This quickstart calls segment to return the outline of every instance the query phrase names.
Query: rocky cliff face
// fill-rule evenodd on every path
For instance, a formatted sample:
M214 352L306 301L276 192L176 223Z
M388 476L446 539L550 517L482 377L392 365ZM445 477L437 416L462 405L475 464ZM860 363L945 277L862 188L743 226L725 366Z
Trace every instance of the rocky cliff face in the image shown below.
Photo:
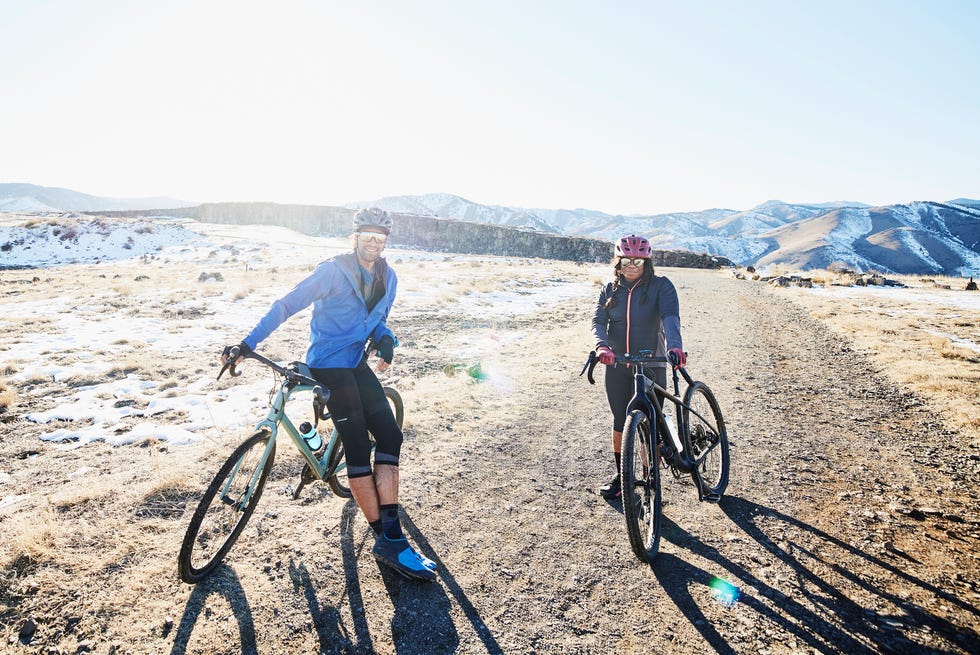
M490 254L500 256L529 257L603 263L611 261L613 254L613 244L607 241L583 237L571 237L494 225L406 213L392 212L396 224L391 243L398 246L468 254ZM204 222L247 225L262 224L283 226L301 233L319 236L345 236L350 234L354 210L339 207L261 203L207 203L199 206L175 210L132 212L104 212L108 214L147 215L160 214L193 218ZM733 265L727 258L683 251L655 251L654 265L696 268L716 268Z
M714 269L734 266L733 262L725 257L703 253L696 253L684 250L654 250L652 258L655 266Z

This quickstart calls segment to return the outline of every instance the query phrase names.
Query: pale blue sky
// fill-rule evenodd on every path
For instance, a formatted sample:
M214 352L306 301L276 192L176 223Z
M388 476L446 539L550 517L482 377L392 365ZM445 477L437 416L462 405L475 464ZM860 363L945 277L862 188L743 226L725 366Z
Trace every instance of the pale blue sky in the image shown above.
M390 195L447 192L486 204L646 213L725 207L742 210L773 198L794 202L853 200L877 204L980 196L980 1L533 2L487 1L394 2L177 0L169 2L34 0L0 0L0 182L26 182L118 197L165 195L193 201L267 201L338 204Z

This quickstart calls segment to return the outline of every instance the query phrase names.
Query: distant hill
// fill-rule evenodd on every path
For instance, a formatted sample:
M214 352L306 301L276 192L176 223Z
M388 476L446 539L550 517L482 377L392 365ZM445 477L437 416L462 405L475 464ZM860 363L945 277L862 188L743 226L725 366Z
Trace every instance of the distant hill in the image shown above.
M681 249L724 257L740 265L781 264L805 270L840 263L857 270L966 276L980 274L980 202L961 198L948 203L922 202L876 207L853 201L795 204L771 200L745 211L717 208L694 212L626 216L581 209L523 209L479 205L455 196L436 194L429 196L403 196L382 199L373 204L461 220L478 220L502 225L516 216L533 216L565 234L613 240L624 234L636 233L646 236L657 249Z
M162 197L132 198L112 198L95 196L66 189L40 186L20 183L0 183L0 211L13 212L58 211L94 211L164 209L192 206L197 203Z
M452 194L429 194L417 196L398 196L382 198L367 204L383 208L389 211L412 215L445 218L517 228L534 230L558 234L563 231L538 215L535 211L494 205L490 206L478 204ZM348 206L353 208L366 205L362 203Z
M507 239L529 242L530 234L597 239L609 244L621 235L634 233L646 236L658 251L676 250L703 253L741 265L765 266L778 264L805 270L838 263L860 271L967 276L980 276L980 201L962 197L946 202L925 201L876 207L852 200L801 204L770 200L749 209L714 208L700 211L650 215L622 215L587 209L521 208L479 204L449 193L387 197L368 202L351 203L345 208L308 207L302 211L284 206L254 204L235 210L234 215L270 212L283 214L278 221L306 220L327 210L344 212L362 206L382 206L405 217L428 219L419 223L417 245L424 246L423 237L439 244L436 248L465 247L471 250L484 238L484 247L500 248ZM169 198L116 199L102 198L72 191L25 184L0 184L0 211L173 211L193 204ZM468 226L460 235L451 235L452 221L487 225L514 230L513 236L480 237ZM587 261L594 253L575 254ZM437 238L430 226L440 226ZM221 203L228 208L236 203Z
M980 210L972 211L940 203L918 202L909 204L865 209L844 208L787 225L760 236L772 243L773 248L756 261L757 266L777 263L803 269L828 267L831 263L840 262L858 270L874 269L899 273L928 273L963 276L976 274L980 269Z

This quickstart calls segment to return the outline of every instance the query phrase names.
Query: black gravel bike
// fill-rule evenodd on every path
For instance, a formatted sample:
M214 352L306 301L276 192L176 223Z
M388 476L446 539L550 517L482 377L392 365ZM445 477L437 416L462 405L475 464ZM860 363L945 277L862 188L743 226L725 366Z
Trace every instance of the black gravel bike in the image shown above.
M304 391L312 392L314 423L332 420L326 405L330 393L315 380L306 364L297 361L283 367L253 351L244 357L256 360L273 370L280 382L267 415L255 428L255 433L238 446L217 473L205 492L188 525L178 558L179 575L184 582L195 584L214 571L235 543L255 509L273 466L279 429L283 428L305 461L299 481L291 496L296 499L305 485L316 480L326 481L334 494L347 499L352 495L348 485L343 445L335 427L322 450L314 451L303 437L300 430L286 414L287 402L293 394ZM385 386L384 392L392 409L397 425L402 426L404 415L403 401L397 391ZM234 369L239 355L237 345L230 352L226 363L218 375L219 380L227 369L233 377L241 374Z
M631 367L635 370L635 393L628 405L622 444L621 464L622 504L631 548L640 560L651 564L659 549L663 511L662 472L669 471L676 478L690 474L700 501L719 502L728 484L730 459L728 438L723 417L715 396L704 382L693 380L684 367L673 368L673 394L654 382L654 373L647 374L647 367L675 363L671 358L654 356L653 351L641 351L635 355L617 355L614 363ZM588 371L588 382L595 384L593 373L599 358L593 350L581 373ZM672 426L663 410L664 400L675 404L676 426ZM683 376L688 385L682 399L679 388L679 376Z

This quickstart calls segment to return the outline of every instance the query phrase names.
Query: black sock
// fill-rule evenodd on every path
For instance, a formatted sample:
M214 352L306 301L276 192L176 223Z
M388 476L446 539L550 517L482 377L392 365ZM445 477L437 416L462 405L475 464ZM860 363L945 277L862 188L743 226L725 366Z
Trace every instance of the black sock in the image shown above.
M382 521L380 518L377 520L369 522L369 525L373 531L376 536L380 535L382 532Z
M388 538L393 540L404 538L400 524L398 512L398 504L380 505L382 528L383 534Z
M616 475L618 476L620 472L621 466L621 453L619 452L615 452L614 455L616 466Z

